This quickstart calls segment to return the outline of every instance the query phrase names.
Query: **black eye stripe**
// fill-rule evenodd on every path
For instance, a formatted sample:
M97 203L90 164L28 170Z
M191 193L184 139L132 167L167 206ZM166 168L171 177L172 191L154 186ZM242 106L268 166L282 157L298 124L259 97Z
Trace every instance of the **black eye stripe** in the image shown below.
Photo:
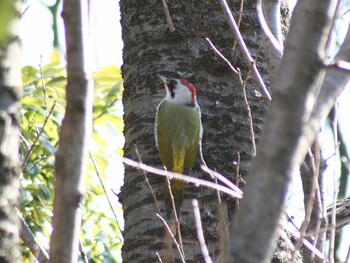
M176 87L177 83L177 81L176 80L172 80L171 79L170 84L174 89Z

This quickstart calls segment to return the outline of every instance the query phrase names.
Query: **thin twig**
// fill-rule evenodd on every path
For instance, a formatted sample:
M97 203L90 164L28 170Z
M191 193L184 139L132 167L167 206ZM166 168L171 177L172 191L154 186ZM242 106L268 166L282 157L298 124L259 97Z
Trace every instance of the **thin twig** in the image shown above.
M157 209L158 213L161 214L161 212L157 198L149 181L148 178L147 174L145 170L143 170L143 174L144 174L145 181L151 192L151 194L152 196ZM142 163L141 157L139 153L138 149L135 144L134 146L134 150L138 158L140 163Z
M237 26L239 30L241 22L243 16L244 0L240 0L240 4L239 15L237 22ZM233 57L236 51L237 45L237 40L235 37L234 42L231 50L231 57Z
M202 165L200 167L203 171L208 173L210 174L232 189L232 190L237 192L241 194L243 194L242 190L237 186L234 184L224 176L219 173L212 170L206 166Z
M54 101L54 102L50 110L50 111L46 117L44 121L43 125L41 129L37 135L33 143L27 153L24 159L21 169L22 172L24 169L31 154L39 139L44 130L45 127L49 119L49 118L53 112L54 109L56 104L56 101Z
M239 183L240 183L242 179L239 170L240 172L240 152L238 151L237 150L236 155L237 157L233 164L235 165L235 175L234 173L235 181L236 184L239 188Z
M271 44L277 51L282 52L283 50L283 48L279 42L273 34L270 29L265 19L262 8L262 0L257 0L257 7L256 5L258 19L262 30L265 36L269 41Z
M176 209L174 198L171 188L169 177L166 177L167 183L167 185L169 192L171 200L175 218L176 227L177 231L177 235L179 240L180 247L183 255L184 255L184 251L182 239L181 232L180 222L177 214ZM143 171L146 183L148 186L150 190L155 203L159 214L161 214L161 213L158 201L151 185L148 179L147 173L144 169ZM138 158L140 163L142 163L142 161L137 147L134 144L134 149Z
M208 170L209 175L214 179L215 184L217 184L217 180L213 174L210 172L213 171L209 169L204 159L203 152L202 143L202 139L200 139L199 146L199 153L202 164L201 166L203 166L207 168ZM219 203L221 203L221 198L220 193L217 189L217 194Z
M350 218L346 218L342 220L338 220L336 226L331 226L321 227L318 232L314 231L310 231L304 235L304 238L308 238L309 237L314 236L321 233L327 232L327 233L334 229L334 230L338 230L343 227L348 225L350 222ZM293 220L286 212L286 217L287 215L288 219L292 224L297 231L300 232L300 230L293 221Z
M156 252L157 257L160 263L164 263L163 262L158 252Z
M311 251L318 257L323 260L324 258L323 254L312 244L305 238L306 236L307 235L302 236L301 234L301 230L297 227L292 218L285 212L289 222L291 222L294 227L298 232L298 235L292 231L290 232L297 240L302 242L303 245ZM291 262L295 262L292 260L294 260L295 254L298 249L296 245L294 248L290 248L293 249L293 253L292 257ZM300 246L299 244L298 247Z
M338 60L330 63L324 62L324 65L326 69L331 69L329 68L335 69L349 73L350 71L350 63L346 61L342 60Z
M234 74L238 74L238 72L232 65L229 61L229 60L225 58L225 57L215 46L207 36L205 39L209 44L210 46L217 55L226 63Z
M331 54L331 45L332 43L334 38L333 34L337 34L336 23L337 22L339 18L339 14L341 10L341 4L345 1L339 0L337 0L337 5L335 9L335 13L333 14L332 15L332 21L331 28L330 28L328 36L325 47L326 55L327 57L331 57L330 52Z
M28 10L30 7L30 6L29 4L23 12L22 12L20 16L22 17Z
M241 86L243 92L243 96L244 100L243 101L248 115L249 121L249 127L251 135L252 149L252 156L256 156L256 148L254 131L253 126L253 119L251 113L250 107L247 99L245 86L248 81L250 77L251 68L245 77L247 78L243 81L240 70L239 69L235 69L229 61L229 60L224 57L224 56L215 46L210 40L210 39L206 37L206 41L207 41L214 52L215 53L228 65L232 72L236 75L238 75L238 79Z
M333 201L330 226L333 227L336 225L336 209L337 187L337 175L336 175L338 159L337 161L337 155L335 155L334 167L333 176ZM337 115L337 104L335 104L334 107L334 116L332 122L332 127L334 139L334 147L336 153L338 150L337 121L338 116ZM332 229L330 233L329 252L329 262L332 263L334 262L335 244L335 229L336 228Z
M123 163L136 168L144 170L151 173L163 176L169 177L173 179L179 180L191 183L197 185L195 186L202 185L200 186L205 186L212 189L221 191L233 197L238 198L242 198L242 194L234 191L228 188L221 185L217 185L214 183L188 176L172 172L161 170L132 160L124 157L125 158L122 158Z
M308 154L311 160L312 177L312 181L309 198L306 205L305 206L305 218L302 224L300 231L300 236L297 241L295 246L296 250L298 250L303 241L303 239L305 236L306 231L310 222L311 214L312 212L315 199L316 191L319 191L318 182L317 177L318 179L317 170L315 165L315 161L311 150L310 148ZM294 250L292 257L293 262L296 254Z
M324 248L325 238L319 232L321 225L324 222L322 221L326 222L325 217L325 207L323 203L322 202L321 193L323 185L323 180L321 180L323 175L324 174L320 174L321 156L321 152L319 139L317 138L316 137L315 141L312 146L312 150L311 152L313 153L310 157L312 163L316 172L317 178L316 193L315 191L316 207L314 204L318 216L317 217L316 227L314 229L317 234L315 236L313 244L317 249L321 251L325 251ZM316 218L311 218L311 219L314 224L315 219ZM309 233L309 228L308 231Z
M238 76L238 79L241 86L245 85L244 84L243 80L241 76L240 70L238 67L237 69L233 67L233 66L229 61L215 46L211 41L210 39L206 37L206 41L208 42L214 53L218 55L228 66L234 74Z
M42 68L42 55L40 55L40 63L39 65L41 77L42 84L44 96L44 101L45 105L46 117L48 114L48 104L47 100L46 87L44 80L44 76Z
M252 70L254 78L264 98L268 99L266 100L271 100L271 97L258 70L256 66L255 62L252 58L246 45L240 32L229 8L227 4L226 0L219 0L221 6L223 10L227 17L229 23L234 34L237 39L240 46L242 50L247 63L250 69Z
M238 150L236 154L237 156L236 161L234 163L235 167L235 171L234 176L236 185L239 187L239 184L242 179L239 171L240 169L240 153ZM239 199L235 199L236 209L240 208L239 207L240 200Z
M20 237L23 241L25 245L29 248L33 255L38 261L38 262L43 263L49 262L49 257L48 253L41 245L36 239L33 233L25 221L18 209L16 208L17 215L19 219L21 225L20 232Z
M83 262L84 263L89 263L89 261L87 255L85 251L85 249L81 241L81 239L79 242L79 246L80 256Z
M98 168L95 160L91 152L92 151L89 151L90 159L91 159L96 173L101 185L108 203L117 224L118 229L120 233L122 233L121 229L119 225L118 219L111 202L107 192L106 189L106 188L103 182ZM122 235L121 236L122 238Z
M226 201L221 203L217 204L217 209L219 220L219 225L218 223L219 229L219 247L220 253L217 262L230 262L230 251L229 246L230 240L228 226L228 221L229 223L228 216L227 205Z
M35 169L35 168L39 163L45 159L46 159L46 156L45 155L41 155L39 160L35 161L31 168L28 170L28 173L32 172L31 171Z
M203 231L202 225L199 208L198 203L199 202L195 199L193 199L192 202L194 213L195 220L197 231L197 235L200 246L204 260L207 263L212 263L212 261L209 255L208 249L206 245L204 236Z
M171 202L172 206L172 208L174 212L175 221L179 221L178 220L176 209L175 201L174 196L172 192L171 185L169 177L167 177L165 178L166 182L166 186L163 187L167 187L169 192Z
M349 246L346 259L345 262L350 262L350 244Z
M182 239L180 223L176 208L175 201L171 188L171 185L169 177L166 177L166 180L168 189L170 196L173 209L174 213L176 229L178 238L178 241L180 245L181 251L185 258L183 244Z
M175 217L175 222L177 231L177 235L179 242L183 257L185 258L185 253L183 245L182 237L181 228L180 222L176 211L174 211Z
M184 255L182 253L180 246L172 232L169 226L166 221L161 215L157 214L156 214L161 220L165 226L167 228L168 232L172 238L172 239L176 246L178 250L181 257L183 263L185 263Z
M247 97L246 92L245 84L242 86L244 103L248 116L249 123L249 127L251 138L250 137L251 141L252 151L251 153L252 157L256 156L256 147L254 130L253 123L253 119ZM248 79L248 74L247 76L247 81Z
M314 231L310 231L309 233L305 234L305 237L308 237L313 236L317 234L327 232L331 232L333 230L337 231L338 230L345 226L347 226L350 222L350 218L345 218L347 219L339 220L338 220L335 226L329 226L320 228L318 232Z
M217 191L218 202L221 204L222 202L220 192L221 191ZM214 178L215 185L216 184L218 184L218 182L217 178Z
M163 8L164 8L164 12L166 16L166 20L169 27L170 32L174 32L175 30L174 25L173 25L169 10L168 6L167 5L166 0L162 0Z

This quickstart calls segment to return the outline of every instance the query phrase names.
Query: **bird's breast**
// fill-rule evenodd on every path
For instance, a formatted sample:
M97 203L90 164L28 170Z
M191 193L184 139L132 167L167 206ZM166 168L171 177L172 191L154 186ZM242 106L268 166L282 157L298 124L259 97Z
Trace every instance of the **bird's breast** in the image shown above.
M199 107L192 107L185 105L180 105L164 101L158 108L157 123L158 129L160 129L166 143L170 144L174 147L180 146L181 147L186 147L194 144L198 144L200 135L200 127L201 125Z

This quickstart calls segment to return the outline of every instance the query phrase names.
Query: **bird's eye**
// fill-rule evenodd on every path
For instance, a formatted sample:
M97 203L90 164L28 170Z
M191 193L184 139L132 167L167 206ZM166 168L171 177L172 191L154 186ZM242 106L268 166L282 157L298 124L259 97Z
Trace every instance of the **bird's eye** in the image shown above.
M170 85L174 88L176 87L177 83L177 81L173 79L170 81Z

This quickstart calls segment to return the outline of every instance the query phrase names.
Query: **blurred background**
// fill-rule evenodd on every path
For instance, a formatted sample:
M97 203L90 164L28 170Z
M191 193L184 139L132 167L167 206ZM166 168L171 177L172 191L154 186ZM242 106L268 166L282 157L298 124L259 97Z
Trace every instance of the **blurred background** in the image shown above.
M119 5L118 0L90 0L90 40L89 44L91 61L91 67L95 73L97 84L103 86L108 98L112 97L109 91L115 87L119 97L111 98L110 111L106 115L107 122L97 121L97 126L93 129L97 134L91 144L91 150L97 160L97 166L101 165L99 171L100 175L96 177L96 167L91 164L91 177L87 188L96 185L100 186L92 191L95 197L87 200L92 200L92 204L86 207L86 220L84 226L84 239L100 240L95 248L92 241L86 241L87 246L95 255L89 255L97 262L121 262L120 249L122 238L119 228L123 228L122 210L116 195L119 191L123 181L123 165L116 160L118 155L122 155L122 149L124 141L122 133L122 106L121 99L122 85L120 71L122 63L122 44ZM62 0L25 0L23 6L21 38L23 50L22 55L22 62L23 68L29 66L40 72L40 68L51 69L59 64L64 65L65 44L63 23L61 18ZM335 143L331 124L327 120L321 134L324 151L324 155L327 160L327 168L325 178L327 187L326 192L326 205L333 203L334 189L339 189L339 184L343 183L343 195L348 196L350 192L348 175L344 178L340 178L340 163L349 165L347 158L340 159L338 147ZM299 227L302 221L304 213L301 183L297 168L291 184L289 194L286 198L286 205L289 215L293 217ZM350 89L346 88L338 101L337 112L339 119L339 125L348 153L350 142L350 124L348 116L350 112ZM349 6L349 1L344 1L344 12L337 22L337 29L333 37L332 50L336 50L344 37L349 23L349 15L346 10ZM339 258L345 259L350 243L350 227L346 226L342 231L341 244L338 250ZM47 249L50 231L49 216L45 224L46 230L38 229L34 232ZM106 199L100 179L104 182L105 189L116 211L112 211ZM98 233L106 222L113 227L105 234ZM96 96L102 98L101 105L95 105L95 110L103 107L105 98L102 92ZM118 236L118 239L113 241L116 245L114 250L109 246L112 236ZM114 230L112 220L117 221L118 225ZM97 214L93 215L87 210L95 210ZM117 78L111 80L110 73ZM27 217L27 223L33 218ZM114 117L119 122L112 122ZM32 83L27 85L32 88ZM41 85L36 84L36 89ZM104 140L98 138L103 136ZM97 225L98 220L101 225Z

